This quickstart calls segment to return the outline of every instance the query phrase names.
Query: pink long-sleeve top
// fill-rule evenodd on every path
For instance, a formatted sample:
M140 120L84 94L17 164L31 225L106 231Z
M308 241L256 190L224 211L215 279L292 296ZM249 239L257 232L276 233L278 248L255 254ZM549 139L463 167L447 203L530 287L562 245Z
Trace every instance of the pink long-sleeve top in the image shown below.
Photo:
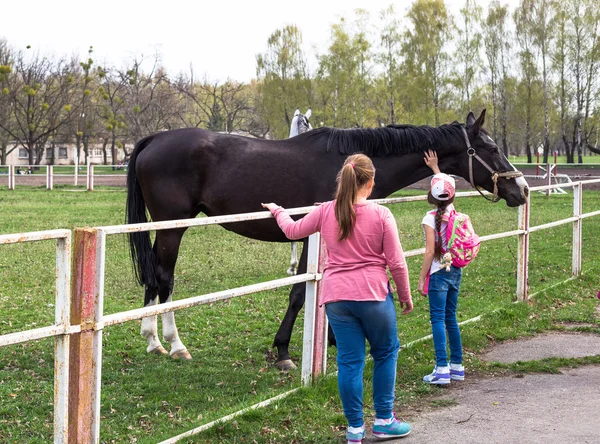
M388 276L385 268L388 267L395 283L400 301L407 302L411 300L407 266L397 230L395 219L388 208L370 202L355 204L356 224L351 235L343 241L339 241L339 229L335 213L335 200L322 204L298 221L294 221L281 206L271 211L285 235L292 240L301 239L320 231L327 248L328 256L324 271L320 305L341 300L364 301L384 301L388 293Z

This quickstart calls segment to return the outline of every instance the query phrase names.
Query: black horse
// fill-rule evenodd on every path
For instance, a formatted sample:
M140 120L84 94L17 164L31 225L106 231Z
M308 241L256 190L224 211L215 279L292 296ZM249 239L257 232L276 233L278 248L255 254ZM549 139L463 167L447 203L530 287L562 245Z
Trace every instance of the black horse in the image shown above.
M154 221L192 218L201 213L211 216L261 211L261 202L275 202L287 208L306 206L331 199L335 189L335 177L346 156L360 151L371 157L377 170L376 184L371 198L381 198L429 176L432 172L423 162L423 150L432 149L437 152L440 168L443 172L467 178L473 185L489 191L512 207L525 203L528 195L527 183L499 150L496 144L482 128L485 115L485 109L478 119L470 112L464 125L456 122L438 127L397 125L373 129L347 129L319 128L289 139L274 141L219 134L195 128L167 131L148 136L137 143L131 156L127 177L128 186L127 213L128 223L147 222L146 208ZM138 280L145 288L145 306L171 300L174 271L181 240L186 228L157 231L153 247L148 232L130 234L130 248ZM304 283L292 286L288 309L272 344L278 351L276 366L282 369L295 368L287 351L293 326L305 299L305 287ZM273 219L225 224L224 228L243 236L263 241L289 242ZM171 357L189 359L190 355L179 339L172 312L163 315L163 337L171 344ZM157 336L156 315L142 320L142 334L148 341L148 352L166 354ZM305 273L307 262L307 248L303 248L298 273Z

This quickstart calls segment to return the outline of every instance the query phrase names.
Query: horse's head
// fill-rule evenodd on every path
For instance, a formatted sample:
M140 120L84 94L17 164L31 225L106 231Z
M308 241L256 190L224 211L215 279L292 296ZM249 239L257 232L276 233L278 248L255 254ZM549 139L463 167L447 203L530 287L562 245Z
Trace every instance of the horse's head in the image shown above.
M291 125L290 130L290 138L304 133L313 129L309 121L312 112L310 108L305 114L300 113L300 109L296 109Z
M463 151L460 156L456 156L454 166L458 170L458 174L470 182L473 187L485 189L493 194L493 202L503 198L509 207L514 207L524 204L527 199L529 191L527 182L511 163L507 159L487 132L482 128L485 117L485 109L476 120L472 111L467 115L466 126L461 127L464 137Z

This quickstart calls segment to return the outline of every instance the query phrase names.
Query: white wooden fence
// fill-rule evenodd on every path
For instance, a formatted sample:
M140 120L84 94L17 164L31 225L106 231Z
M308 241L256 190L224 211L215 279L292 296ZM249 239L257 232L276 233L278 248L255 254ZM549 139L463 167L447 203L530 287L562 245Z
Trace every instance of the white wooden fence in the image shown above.
M122 178L122 186L126 185L126 174L95 174L95 171L104 169L127 168L121 165L99 165L89 164L87 165L72 166L66 165L59 165L58 167L63 170L68 169L73 169L73 173L54 173L54 165L11 165L1 166L7 170L7 182L9 190L14 190L17 184L18 178L21 176L29 178L37 178L43 176L40 174L21 174L20 171L27 171L31 168L37 168L45 171L45 177L46 189L52 190L54 185L54 179L57 177L68 177L72 178L74 187L78 185L80 177L84 177L86 182L86 187L89 192L94 190L95 177L110 178ZM84 174L79 173L81 168L85 170Z
M0 336L0 347L47 337L54 337L56 342L54 412L54 443L98 442L100 438L100 398L103 330L108 327L149 316L303 282L307 282L302 367L302 385L310 384L312 378L325 373L326 333L326 322L323 309L316 304L321 276L320 258L324 257L319 235L315 234L309 238L308 268L306 273L294 276L109 315L103 315L105 255L106 237L114 234L199 226L271 218L270 212L264 212L163 222L75 229L73 239L73 261L70 269L71 232L67 230L1 235L0 244L57 239L56 272L56 312L54 325ZM600 215L600 210L582 214L583 187L587 184L600 183L599 179L551 186L573 187L573 216L568 218L537 226L529 226L530 202L520 207L517 229L480 237L482 242L513 236L518 236L517 281L516 293L519 300L527 300L529 237L530 233L571 223L573 228L572 275L579 275L581 271L582 221L586 218ZM174 442L202 431L221 421L228 420L250 409L258 408L293 393L295 389L164 441ZM425 200L426 195L375 200L381 204L394 204L403 202ZM289 214L306 214L313 206L288 210ZM407 257L423 254L422 248L405 252ZM457 197L478 196L477 192L457 193ZM548 187L533 187L531 191L543 190Z

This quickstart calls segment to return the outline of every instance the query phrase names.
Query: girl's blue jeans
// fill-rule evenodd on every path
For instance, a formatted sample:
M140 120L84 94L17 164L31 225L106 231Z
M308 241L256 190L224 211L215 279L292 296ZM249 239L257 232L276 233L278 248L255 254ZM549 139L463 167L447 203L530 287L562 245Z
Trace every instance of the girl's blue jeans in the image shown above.
M373 380L373 401L377 418L387 419L392 417L397 358L400 345L397 332L394 296L389 292L385 301L339 301L326 304L327 317L335 335L337 344L338 386L345 415L350 427L359 427L363 425L363 375L366 353L365 339L369 342L371 355L374 361Z
M456 364L462 364L462 347L461 336L456 314L459 293L462 276L462 269L452 266L449 272L443 269L431 275L429 285L428 294L430 313L430 318L437 366L448 366L448 360L446 346L446 331L450 349L450 362Z

